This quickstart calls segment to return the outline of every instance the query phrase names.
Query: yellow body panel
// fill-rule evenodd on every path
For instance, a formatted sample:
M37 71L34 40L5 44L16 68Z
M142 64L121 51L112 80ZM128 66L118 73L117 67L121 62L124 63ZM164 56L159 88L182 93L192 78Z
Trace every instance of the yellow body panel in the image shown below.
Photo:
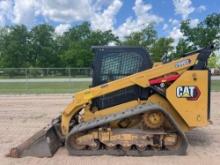
M208 111L207 113L208 107L207 109L208 101L208 72L207 70L199 71L194 70L190 70L183 73L167 90L166 96L170 102L179 114L185 121L189 127L207 126L208 122L207 117ZM198 88L200 92L199 91L200 94L197 100L190 100L186 98L178 98L176 94L178 86L179 87L181 86L194 86Z
M83 116L83 121L87 121L91 120L95 118L104 117L114 113L124 111L126 109L134 107L144 102L142 101L136 100L132 100L134 101L131 101L118 105L108 108L104 109L100 111L95 111L97 112L92 113L89 108L85 110L85 112Z
M158 95L159 94L155 94L149 97L147 102L156 104L158 105L169 114L170 114L176 123L180 128L182 131L186 132L190 130L190 129L186 123L183 119L177 112L175 108L164 98Z
M190 129L186 123L177 112L173 106L164 98L158 95L159 94L155 94L151 96L150 96L147 101L134 100L118 105L108 108L104 109L100 111L95 111L97 112L93 113L88 109L86 109L83 115L83 121L85 121L85 122L96 118L108 116L108 115L119 112L124 111L127 109L131 108L143 103L156 104L158 105L172 116L173 118L180 127L183 132L187 131Z
M130 86L137 85L144 88L149 87L149 80L162 76L167 75L165 74L177 73L181 74L185 72L188 68L196 64L197 60L198 53L195 53L195 54L187 57L181 58L175 61L165 64L154 67L151 69L146 70L114 81L98 86L84 90L75 94L73 102L69 104L62 114L61 123L61 127L62 133L63 135L67 135L69 131L69 124L71 119L74 114L84 107L88 107L91 103L92 99L118 90L123 89ZM190 63L183 63L181 62L187 61ZM178 63L183 64L177 66Z

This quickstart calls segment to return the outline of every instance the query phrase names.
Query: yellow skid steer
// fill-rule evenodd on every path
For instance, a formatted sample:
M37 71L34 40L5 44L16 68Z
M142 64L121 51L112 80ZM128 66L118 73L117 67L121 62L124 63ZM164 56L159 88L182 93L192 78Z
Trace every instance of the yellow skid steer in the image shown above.
M212 51L212 47L209 47L185 54L179 59L171 61L163 60L160 64L154 65L145 49L139 47L117 46L112 47L106 46L95 46L93 49L95 56L92 66L93 72L93 78L91 87L75 94L73 99L60 115L47 126L38 132L29 139L20 145L10 150L8 156L13 157L33 156L40 157L51 157L57 150L60 146L65 146L70 155L101 155L105 154L112 155L144 156L157 155L181 155L186 154L188 142L185 133L194 128L208 126L210 117L210 73L207 67L207 61Z

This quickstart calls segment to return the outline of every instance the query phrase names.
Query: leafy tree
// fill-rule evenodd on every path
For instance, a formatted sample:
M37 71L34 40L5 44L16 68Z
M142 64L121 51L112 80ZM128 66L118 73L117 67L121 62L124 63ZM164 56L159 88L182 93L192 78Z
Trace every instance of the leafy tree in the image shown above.
M99 31L93 31L90 29L90 25L86 22L82 24L72 28L67 32L65 34L61 40L61 45L62 49L60 55L61 58L65 67L89 67L91 63L93 56L92 49L91 51L91 46L96 45L106 45L111 42L119 42L117 37L114 36L111 31L107 31L103 32Z
M208 61L208 66L211 68L216 68L220 67L220 63L219 65L220 60L220 56L219 56L214 55L210 57Z
M197 49L192 45L189 44L191 43L188 43L185 39L181 38L178 43L176 47L176 52L178 56L179 54L179 56L194 50Z
M58 44L60 48L61 54L64 50L65 51L71 47L72 43L73 42L77 42L87 39L91 32L90 30L90 26L88 22L86 22L79 25L75 26L70 29L66 32L65 32L63 36L57 38L58 40Z
M157 32L155 30L153 25L152 24L148 26L141 31L139 32L134 32L129 35L130 36L125 37L125 41L121 43L124 45L143 46L142 47L149 49L156 40L157 36Z
M216 44L216 48L220 46L219 44L220 44L219 42L215 42L220 40L220 14L218 14L214 13L206 17L206 19L200 23L195 27L190 27L190 20L184 21L182 22L181 27L181 31L187 39L188 42L192 42L194 46L202 48L202 47L206 47L212 44Z
M65 63L65 67L83 67L87 66L86 62L88 57L91 56L91 51L90 53L89 49L84 49L81 43L73 42L72 41L72 46L71 44L70 48L63 52L63 53L61 57L64 63Z
M74 41L78 41L87 39L90 35L91 34L90 25L88 22L85 22L80 25L73 27L67 32L65 33L69 40Z
M171 55L173 59L180 58L183 54L196 50L197 48L185 39L183 38L181 38L178 42L177 46L175 47L175 51L173 51L173 53Z
M86 41L91 34L90 25L86 22L82 24L74 27L73 27L60 38L60 43L58 43L60 47L60 55L59 55L63 64L63 66L68 67L85 67L86 65L85 59L86 60L91 58L91 52L88 47L85 41Z
M30 60L33 67L58 67L59 65L58 50L57 52L58 49L56 41L54 35L54 28L51 26L46 24L42 24L42 25L35 26L30 32L31 38L30 43L31 41L30 50L31 48L30 54L31 52Z
M103 31L105 32L99 31L92 31L88 39L89 40L87 40L90 45L107 45L112 42L117 43L115 44L119 44L119 38L113 34L111 30L107 31Z
M5 38L5 37L7 34L7 28L0 27L0 67L3 67L4 63L3 65L3 61L4 55L3 57L4 48L4 44L3 46Z
M172 47L173 39L171 38L158 38L160 39L156 40L154 44L153 43L151 50L150 48L151 55L153 59L153 60L158 62L160 61L162 56L169 53L173 50L173 45Z
M135 32L126 37L122 41L110 31L93 31L90 27L90 25L87 21L81 24L73 27L66 32L61 36L56 35L52 26L46 24L38 25L29 30L23 25L16 25L4 28L0 28L0 67L88 67L90 66L93 55L91 48L92 45L107 45L113 42L122 45L134 45L143 47L148 49L154 61L160 61L162 55L171 53L173 58L179 57L183 54L199 48L208 46L214 43L216 50L220 48L220 14L215 13L206 17L204 21L200 22L197 26L193 27L190 24L190 20L183 21L181 24L181 31L183 32L184 36L178 43L175 49L172 45L173 41L171 38L158 38L155 30L153 24L148 26L139 32ZM215 66L218 62L218 56L209 59L209 66Z
M29 34L27 28L23 25L18 25L10 27L8 29L10 32L3 35L0 36L2 36L1 39L1 67L16 67L14 68L21 67L27 67L29 60L28 62L29 51L28 46L29 48Z

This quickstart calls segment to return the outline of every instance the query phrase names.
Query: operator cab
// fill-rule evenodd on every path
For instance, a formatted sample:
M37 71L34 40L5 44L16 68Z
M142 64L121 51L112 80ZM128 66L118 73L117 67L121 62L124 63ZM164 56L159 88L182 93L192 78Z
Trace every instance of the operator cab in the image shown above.
M94 60L92 66L93 72L93 76L92 87L113 81L138 72L146 70L152 68L153 64L149 55L147 51L141 47L121 46L93 46L92 48L95 55ZM125 89L120 90L97 98L93 100L93 105L100 109L106 108L139 98L143 97L147 95L145 90L144 92L140 87L136 86L132 86Z

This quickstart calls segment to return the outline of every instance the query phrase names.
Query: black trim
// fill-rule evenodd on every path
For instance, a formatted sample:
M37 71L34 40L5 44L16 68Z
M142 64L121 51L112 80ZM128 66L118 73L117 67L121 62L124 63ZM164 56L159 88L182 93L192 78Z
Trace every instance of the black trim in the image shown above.
M194 70L200 70L207 69L208 58L209 58L214 48L215 47L211 45L210 47L209 45L209 47L194 51L187 53L183 55L182 56L182 57L186 57L192 55L196 54L194 53L199 53L197 60L198 60L197 64L196 64L191 68Z
M163 89L159 88L161 87L153 86L148 87L153 90L152 92L153 94L156 93L163 97L164 98L166 98L166 94L164 90L163 92Z
M151 68L153 65L153 63L150 57L150 56L146 50L146 49L136 46L92 46L92 49L95 55L92 66L93 72L93 76L92 85L93 87L99 85L106 83L108 82L103 82L100 80L100 76L104 74L101 74L101 64L103 56L104 56L111 53L117 53L132 52L136 53L142 57L143 61L142 60L142 65L139 69L138 72ZM123 76L128 76L135 73L131 73ZM120 76L123 75L118 73L119 77ZM112 74L111 74L112 76L114 75Z
M152 68L153 64L151 60L150 56L147 51L143 48L135 46L94 46L92 47L94 54L95 52L95 57L93 63L93 80L92 84L93 88L95 86L104 84L110 81L112 81L120 77L125 77L135 73L138 72L146 70ZM149 95L149 89L144 89L136 85L129 87L116 91L107 94L99 97L92 100L92 106L96 106L99 110L117 105L126 102L140 98L141 99L147 99ZM103 73L102 72L102 61L104 57L109 55L116 56L120 54L118 53L132 53L132 52L136 54L140 57L141 57L141 64L137 69L135 72L130 71L129 73L124 74L120 69L118 73L109 74ZM108 80L103 80L101 77L104 75L110 76Z
M146 50L142 47L138 46L131 46L127 45L129 46L124 45L122 46L93 46L91 47L93 51L96 51L98 49L125 49L129 48L136 49L141 49Z
M199 53L205 50L213 50L214 48L214 46L213 45L209 46L208 47L197 50L186 53L181 56L184 57L192 55L192 54Z
M207 107L208 111L208 120L209 120L211 116L210 117L211 109L210 99L211 95L211 73L209 69L208 70L208 97L207 95L208 99L208 103Z
M207 67L208 59L210 56L212 52L212 49L210 48L206 48L202 50L201 50L199 54L197 59L198 61L198 62L193 68L193 69L198 70L206 69Z

